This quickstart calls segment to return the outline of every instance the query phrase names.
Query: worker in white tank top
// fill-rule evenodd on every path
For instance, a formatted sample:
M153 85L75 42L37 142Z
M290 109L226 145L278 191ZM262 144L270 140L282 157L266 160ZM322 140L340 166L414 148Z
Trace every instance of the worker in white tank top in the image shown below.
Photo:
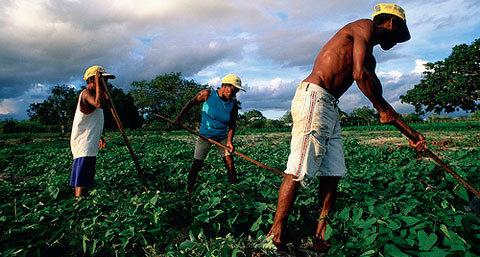
M73 156L72 174L71 175L70 184L74 189L75 197L86 196L89 188L93 187L95 172L96 156L98 152L99 142L104 145L104 142L100 140L104 124L104 116L100 101L106 97L104 89L109 78L116 78L113 75L106 73L103 67L95 65L87 69L83 78L87 84L86 88L80 94L73 122L70 143Z

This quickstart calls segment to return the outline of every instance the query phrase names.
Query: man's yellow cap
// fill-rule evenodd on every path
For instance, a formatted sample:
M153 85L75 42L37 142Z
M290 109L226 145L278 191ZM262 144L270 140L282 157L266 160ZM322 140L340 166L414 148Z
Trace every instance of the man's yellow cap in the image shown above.
M405 11L399 6L393 3L378 3L374 8L374 13L372 14L372 18L380 14L389 14L394 15L406 21Z
M115 76L111 74L106 73L105 69L101 66L97 65L96 65L89 67L85 72L83 78L85 81L89 78L93 76L95 76L96 73L101 73L102 77L111 78L111 79L115 79Z
M229 74L222 78L222 84L228 84L232 85L237 88L241 90L245 91L243 87L242 86L242 82L240 78L236 75L232 73Z

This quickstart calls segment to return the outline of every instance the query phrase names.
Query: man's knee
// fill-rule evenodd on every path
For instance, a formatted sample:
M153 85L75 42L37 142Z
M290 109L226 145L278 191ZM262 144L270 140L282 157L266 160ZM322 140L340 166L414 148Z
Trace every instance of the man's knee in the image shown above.
M288 181L288 182L292 181L299 182L298 178L299 177L292 174L285 174L283 181Z

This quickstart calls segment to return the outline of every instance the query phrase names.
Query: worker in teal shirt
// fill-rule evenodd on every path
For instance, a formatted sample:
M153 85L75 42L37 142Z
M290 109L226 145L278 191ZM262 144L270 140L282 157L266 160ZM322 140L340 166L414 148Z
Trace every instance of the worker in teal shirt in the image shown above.
M201 121L199 133L203 136L219 142L228 147L228 151L218 146L217 150L223 158L228 174L229 183L237 183L237 178L232 153L234 150L234 146L232 142L236 127L236 121L238 113L238 106L235 97L239 90L245 91L242 87L241 79L236 74L228 74L223 78L221 87L216 90L210 89L201 90L197 95L184 106L175 120L175 124L180 124L181 120L190 109L196 105L203 103ZM205 159L212 144L199 136L196 143L193 163L189 171L188 184L188 193L191 195L198 176L198 172L202 169Z

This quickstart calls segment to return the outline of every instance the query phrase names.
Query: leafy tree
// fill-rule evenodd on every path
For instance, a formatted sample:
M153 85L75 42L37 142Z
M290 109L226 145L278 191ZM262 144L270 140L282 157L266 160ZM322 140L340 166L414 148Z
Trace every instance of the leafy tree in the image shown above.
M366 106L354 108L350 116L353 120L355 120L356 125L370 125L375 124L379 122L379 115L376 110Z
M350 116L349 118L349 115L347 113L339 109L339 119L341 126L347 125L351 125L349 124L348 124Z
M478 120L480 120L480 110L479 110L475 111L475 112L471 114L471 119Z
M291 111L287 111L280 119L285 125L291 126L293 124L293 120L292 116Z
M405 122L410 123L414 123L423 122L423 120L419 114L411 113L410 114L406 114L402 115L402 118Z
M433 63L427 63L423 79L404 95L400 97L402 102L409 103L415 106L416 112L420 114L433 111L438 114L442 111L449 113L462 109L468 112L472 112L479 109L480 105L480 38L478 38L470 45L463 44L455 46L450 56L443 60Z
M256 120L262 120L266 119L261 112L255 109L251 109L253 110L248 111L243 114L245 116L246 120L250 122Z
M267 120L265 119L255 119L253 120L252 120L247 123L247 127L252 128L263 128L267 126Z
M71 127L73 120L73 114L74 114L77 102L78 94L74 88L66 85L57 85L52 88L50 96L42 103L31 103L27 111L28 116L33 120L37 120L43 124L50 126L60 126L63 132L69 127Z
M152 80L148 81L138 81L131 84L132 88L131 93L140 112L149 122L156 120L155 114L160 114L168 117L173 118L179 113L184 105L190 100L201 90L206 88L206 85L201 85L192 80L187 80L181 77L181 73L170 73L157 76L157 77ZM190 111L190 113L183 120L184 123L190 124L199 122L201 113L199 105Z
M18 123L17 121L12 119L7 119L9 120L2 121L1 124L2 132L5 133L17 133L19 129L18 128Z
M63 132L70 130L73 120L80 93L83 88L78 91L71 87L66 85L58 85L52 88L50 96L44 101L40 103L32 103L27 111L28 116L34 121L37 121L45 125L58 129L60 128ZM125 128L137 128L141 126L142 120L139 115L137 107L134 104L132 96L126 93L121 89L115 87L108 82L107 88L108 87L119 116ZM109 109L104 107L105 123L105 129L115 129L116 127ZM104 102L103 106L107 106Z
M253 109L252 110L245 112L239 117L238 121L239 125L237 126L241 127L258 128L262 128L266 127L267 123L267 120L261 112L257 110Z
M11 119L6 119L8 120L1 121L0 124L0 131L4 133L18 133L47 132L51 132L51 127L45 125L36 120L25 120L19 121Z
M279 128L286 127L286 125L282 120L270 119L266 119L265 126L265 127L270 128Z
M121 121L124 127L133 129L141 127L143 119L140 115L137 107L135 106L133 97L130 93L126 93L121 89L113 86L112 84L108 83L107 85L109 92ZM117 126L109 109L109 108L104 107L105 125L105 129L109 129L113 130L117 129ZM104 106L108 106L105 103Z

